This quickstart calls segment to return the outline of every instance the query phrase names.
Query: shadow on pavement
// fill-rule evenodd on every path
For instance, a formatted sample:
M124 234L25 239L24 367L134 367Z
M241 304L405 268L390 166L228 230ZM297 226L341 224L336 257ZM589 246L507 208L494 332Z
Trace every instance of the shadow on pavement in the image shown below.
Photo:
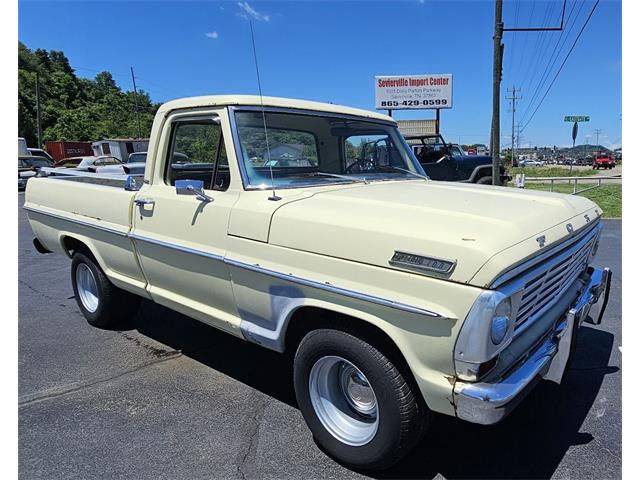
M605 375L616 372L618 368L608 366L614 338L612 334L583 325L579 332L576 356L565 382L560 386L547 382L540 383L512 414L500 424L492 426L480 426L442 415L436 415L425 439L402 461L391 469L377 474L376 478L434 478L438 473L448 478L550 478L571 446L589 443L594 439L590 433L579 431L597 396ZM180 351L185 355L274 398L295 407L290 358L236 338L158 305L145 301L138 316L129 327L148 337Z

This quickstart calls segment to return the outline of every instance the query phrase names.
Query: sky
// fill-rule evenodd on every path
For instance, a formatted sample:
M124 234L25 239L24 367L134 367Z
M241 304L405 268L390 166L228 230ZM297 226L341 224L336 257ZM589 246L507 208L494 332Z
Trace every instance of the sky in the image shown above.
M448 142L488 144L491 119L494 2L489 0L461 1L454 0L338 1L202 1L194 2L146 1L19 1L19 40L32 49L62 50L79 76L91 78L100 71L109 70L123 89L132 90L130 67L134 68L137 84L157 102L185 96L238 93L257 94L258 90L248 19L253 23L263 94L336 103L371 110L375 109L374 76L445 73L453 74L453 108L441 112L441 131ZM590 115L590 122L580 124L577 143L596 143L595 129L600 129L599 143L612 148L621 146L622 108L621 2L614 0L600 0L591 18L546 96L541 101L597 0L567 0L563 32L505 32L501 111L501 145L511 145L511 113L507 89L518 88L515 123L523 126L520 145L571 146L571 124L563 121L565 115ZM504 27L559 27L564 0L541 1L504 0ZM435 118L434 110L394 111L394 118Z

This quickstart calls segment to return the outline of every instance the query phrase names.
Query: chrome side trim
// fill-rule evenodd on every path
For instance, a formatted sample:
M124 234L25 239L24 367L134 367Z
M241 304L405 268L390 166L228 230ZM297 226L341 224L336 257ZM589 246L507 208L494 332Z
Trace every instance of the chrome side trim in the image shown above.
M24 206L24 209L93 228L136 240L211 259L218 261L222 261L226 264L274 277L286 281L309 287L316 288L336 294L388 307L407 312L435 318L445 318L436 312L425 309L367 294L335 286L325 283L271 270L257 265L253 265L216 254L188 247L178 245L164 241L132 233L126 233L106 227L100 226L63 216Z
M219 261L224 261L224 256L208 252L201 250L179 245L157 239L132 233L128 235L130 239L160 246L178 251Z
M40 214L54 218L71 222L83 226L92 228L114 234L123 237L128 237L128 231L122 231L112 228L101 225L94 224L89 222L54 213L31 207L23 206L24 210Z
M416 314L437 318L443 318L443 316L435 312L417 307L371 295L335 286L325 283L300 277L290 274L286 274L265 268L258 265L254 265L235 260L225 257L224 262L229 265L274 277L286 281L296 283L301 285L320 289L325 291L376 304Z
M603 226L601 222L596 223L588 226L577 232L573 237L554 246L549 246L547 250L515 267L499 276L490 284L489 289L495 289L522 273L547 259L562 250L571 246L585 237L594 231L598 232L602 230Z

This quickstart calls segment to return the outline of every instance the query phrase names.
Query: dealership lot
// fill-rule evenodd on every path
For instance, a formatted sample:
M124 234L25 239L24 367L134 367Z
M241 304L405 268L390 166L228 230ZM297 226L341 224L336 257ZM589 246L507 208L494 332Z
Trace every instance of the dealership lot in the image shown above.
M146 301L134 322L121 332L90 328L76 306L69 277L70 260L61 256L37 254L31 244L32 235L21 207L25 194L19 194L19 459L22 478L326 478L367 476L336 464L317 448L295 404L287 358L232 337ZM378 476L386 478L619 478L621 474L621 221L606 221L597 262L612 267L614 278L609 306L601 326L586 325L581 331L576 359L565 385L540 384L520 407L499 426L483 427L437 415L426 439L401 464Z

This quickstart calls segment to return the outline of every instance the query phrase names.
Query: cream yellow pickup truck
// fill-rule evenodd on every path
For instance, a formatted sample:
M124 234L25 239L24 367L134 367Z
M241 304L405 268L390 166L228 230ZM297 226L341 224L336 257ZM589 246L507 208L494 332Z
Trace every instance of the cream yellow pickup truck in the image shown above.
M428 179L390 116L335 105L288 99L246 96L209 96L170 101L159 108L152 129L144 177L66 176L42 173L27 184L25 206L39 252L60 252L71 258L71 279L78 306L90 324L99 327L113 326L135 314L141 299L156 302L236 336L279 352L292 353L294 386L299 408L315 438L326 452L347 465L369 469L387 468L412 449L426 432L434 412L481 424L493 424L504 418L540 379L560 382L575 346L577 329L584 320L599 324L607 301L611 271L591 266L602 228L600 207L582 197L482 185L441 183Z

